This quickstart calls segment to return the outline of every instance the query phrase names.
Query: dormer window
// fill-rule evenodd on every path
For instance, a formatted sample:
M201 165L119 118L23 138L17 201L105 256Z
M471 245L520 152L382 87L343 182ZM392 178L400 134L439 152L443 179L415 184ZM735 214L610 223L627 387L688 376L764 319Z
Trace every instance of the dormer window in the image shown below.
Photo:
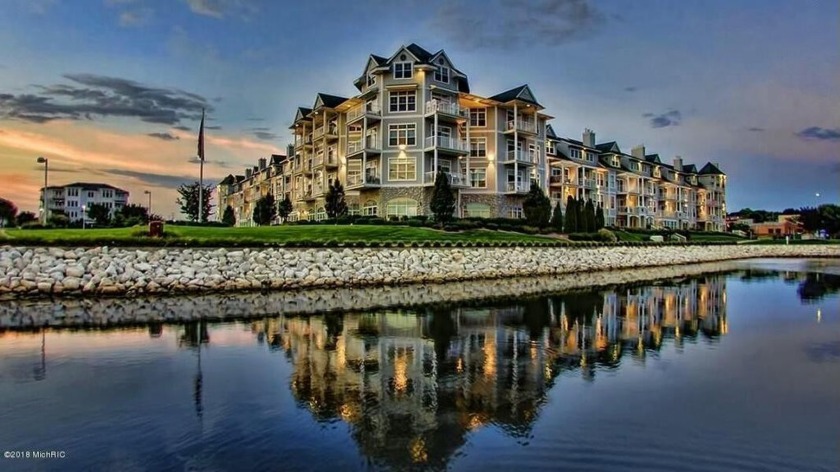
M438 59L438 65L434 73L434 80L438 82L449 83L450 77L450 68L446 66L443 58L442 57Z
M375 85L376 83L376 75L370 72L367 76L367 87L371 87Z
M413 66L412 62L394 62L393 77L395 79L408 79L412 78ZM401 58L405 58L404 54Z
M571 158L580 159L581 155L580 154L580 150L572 148L570 148L570 156Z

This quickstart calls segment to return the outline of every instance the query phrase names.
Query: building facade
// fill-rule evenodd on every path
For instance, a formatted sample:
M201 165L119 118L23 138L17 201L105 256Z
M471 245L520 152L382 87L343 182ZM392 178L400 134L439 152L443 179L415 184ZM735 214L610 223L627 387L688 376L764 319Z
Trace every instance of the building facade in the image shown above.
M72 222L81 222L84 217L86 221L93 221L85 214L91 204L100 204L109 209L111 217L128 203L129 192L107 184L97 183L73 183L62 186L47 186L47 216L59 213L66 215ZM40 211L44 212L44 187L40 192Z
M359 93L351 98L318 93L311 108L298 108L291 130L295 139L285 156L275 155L239 176L230 175L217 186L219 218L229 204L235 211L238 225L250 225L254 201L271 191L278 201L288 197L295 207L290 219L326 219L325 196L329 185L337 179L343 184L351 214L390 218L428 214L436 173L444 172L457 196L456 216L522 218L522 200L534 182L547 192L556 204L565 206L567 197L593 199L604 206L607 224L637 227L667 226L677 228L723 229L725 175L709 164L699 173L693 165L676 168L648 158L622 154L614 142L596 146L594 133L587 130L583 142L558 137L547 123L550 119L527 84L488 97L471 93L467 75L460 71L442 49L433 54L415 44L401 47L390 58L370 55L360 76L353 82ZM702 205L699 191L712 182L722 185L714 198L704 191ZM641 185L645 182L651 189L650 199L640 198L632 184ZM720 214L720 224L710 216Z

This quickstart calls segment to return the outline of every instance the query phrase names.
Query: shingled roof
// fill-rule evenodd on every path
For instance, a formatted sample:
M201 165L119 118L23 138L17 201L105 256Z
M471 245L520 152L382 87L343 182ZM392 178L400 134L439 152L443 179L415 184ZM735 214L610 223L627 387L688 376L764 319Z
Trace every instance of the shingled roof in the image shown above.
M699 172L699 174L706 174L725 175L718 167L711 163L707 163Z
M525 84L506 91L490 97L488 97L492 100L504 103L515 100L519 100L530 103L542 108L542 106L535 99L528 85Z

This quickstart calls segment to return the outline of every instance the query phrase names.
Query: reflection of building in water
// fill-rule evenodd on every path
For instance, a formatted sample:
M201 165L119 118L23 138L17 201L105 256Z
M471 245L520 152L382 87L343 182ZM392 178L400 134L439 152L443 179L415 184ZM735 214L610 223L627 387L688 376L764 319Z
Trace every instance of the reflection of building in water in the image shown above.
M527 435L551 386L561 371L580 368L585 378L593 379L596 367L617 366L624 350L643 356L646 349L658 349L666 337L679 340L699 333L711 338L726 333L724 277L687 280L677 284L620 288L616 291L579 293L533 299L498 308L429 310L424 316L398 312L344 315L328 314L322 317L278 317L251 325L259 340L282 348L295 367L290 386L296 398L321 420L340 418L352 425L353 435L367 457L400 468L414 463L443 468L469 431L492 423L512 435Z

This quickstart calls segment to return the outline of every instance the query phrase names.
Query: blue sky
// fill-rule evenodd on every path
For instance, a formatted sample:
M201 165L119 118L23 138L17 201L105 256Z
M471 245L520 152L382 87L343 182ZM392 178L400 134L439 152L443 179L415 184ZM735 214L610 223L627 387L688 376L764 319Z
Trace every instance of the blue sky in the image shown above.
M138 198L147 187L153 190L157 207L166 215L175 211L173 186L198 174L192 162L200 106L210 107L207 176L218 179L286 146L296 106L311 106L316 91L348 96L370 53L389 56L402 44L415 42L432 51L443 48L459 69L469 75L473 92L490 95L527 82L551 116L556 132L578 139L584 127L596 130L598 142L617 140L624 151L642 143L669 160L679 154L689 163L719 162L729 177L728 209L746 207L775 209L840 201L840 7L835 0L646 1L596 0L383 1L137 0L9 0L0 15L0 177L11 182L0 194L30 209L36 206L40 177L33 156L48 155L57 171L52 181L95 180L122 185ZM165 113L148 115L144 97L168 97ZM105 103L89 103L91 90L106 91L113 99Z

